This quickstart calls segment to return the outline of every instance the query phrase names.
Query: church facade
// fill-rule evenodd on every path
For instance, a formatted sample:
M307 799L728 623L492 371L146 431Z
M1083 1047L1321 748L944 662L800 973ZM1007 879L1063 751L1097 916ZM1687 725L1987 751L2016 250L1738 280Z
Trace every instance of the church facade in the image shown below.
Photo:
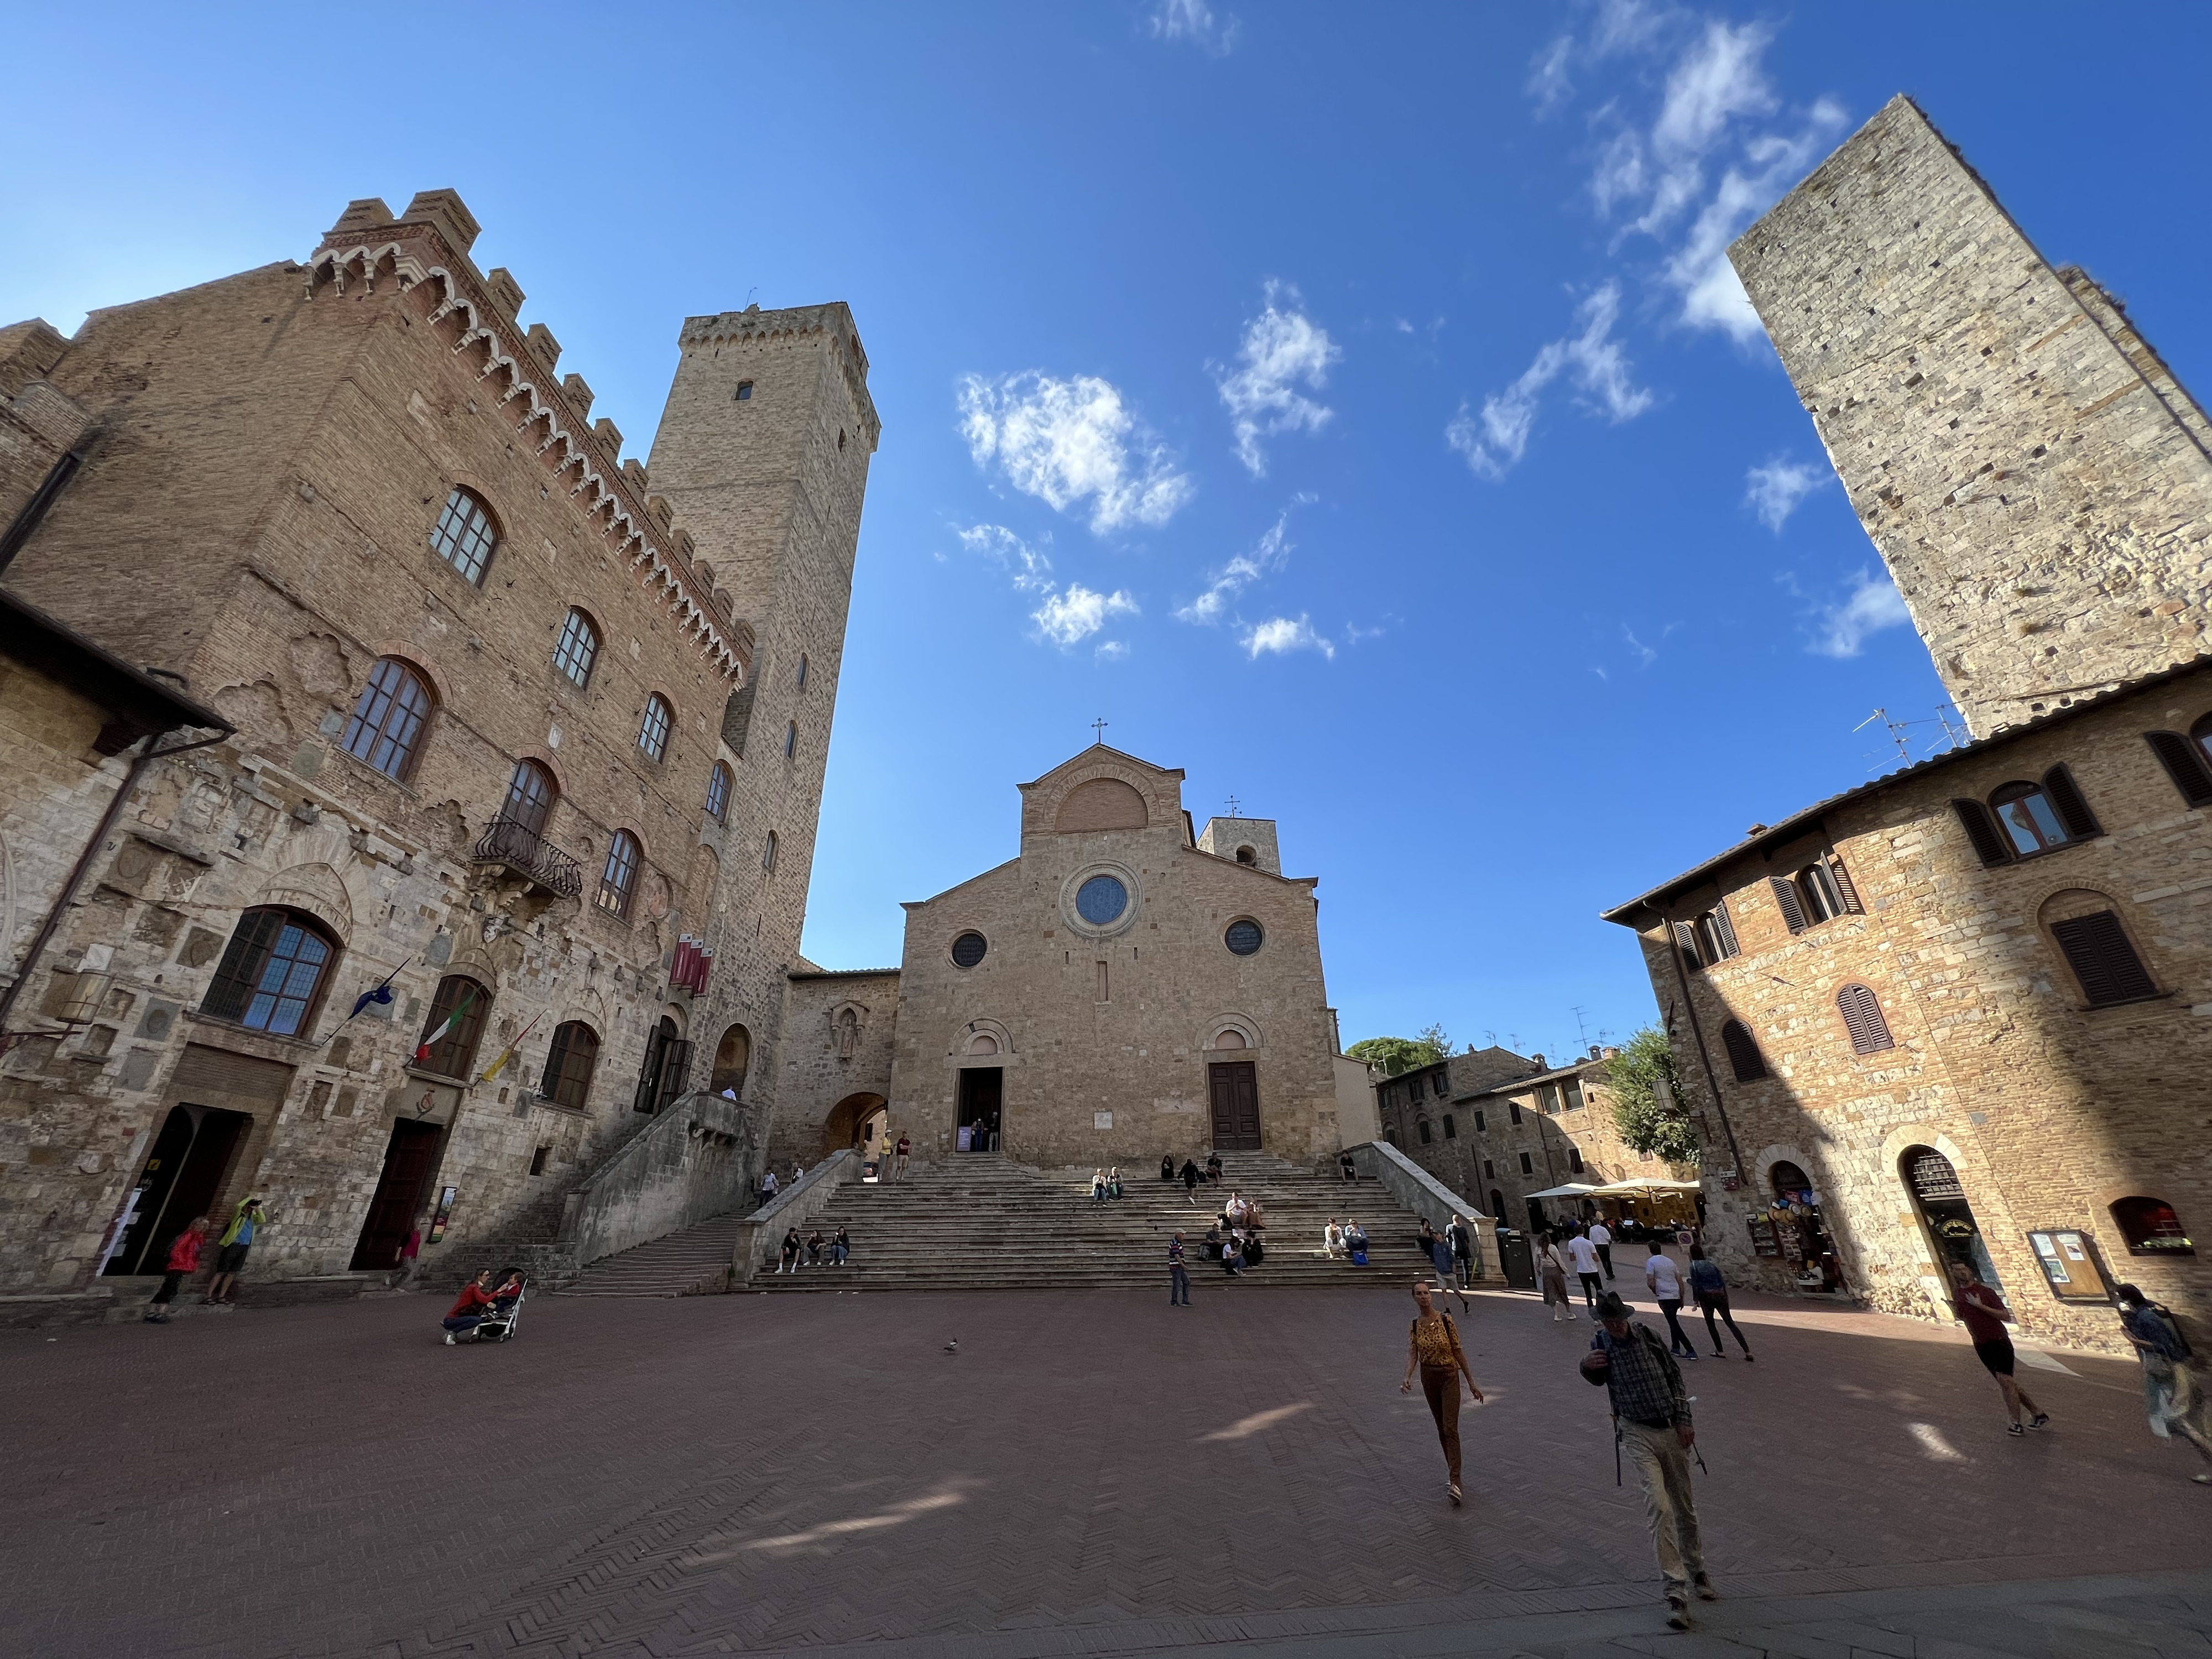
M775 1147L803 1158L851 1144L860 1129L884 1124L927 1158L998 1153L1040 1167L1120 1166L1127 1173L1212 1149L1266 1151L1300 1163L1328 1158L1339 1146L1335 1016L1328 1004L1318 936L1316 879L1283 875L1273 821L1216 817L1198 831L1181 800L1183 775L1098 744L1021 788L1020 845L1017 857L931 898L908 903L900 969L793 975Z

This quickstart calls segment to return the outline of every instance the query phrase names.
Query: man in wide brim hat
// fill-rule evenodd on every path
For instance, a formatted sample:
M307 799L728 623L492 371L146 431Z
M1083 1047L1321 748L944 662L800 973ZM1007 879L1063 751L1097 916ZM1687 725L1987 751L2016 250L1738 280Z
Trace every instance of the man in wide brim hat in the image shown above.
M1615 1291L1605 1291L1594 1309L1600 1326L1579 1368L1587 1381L1607 1387L1620 1443L1639 1472L1664 1584L1668 1625L1687 1629L1689 1595L1709 1600L1716 1596L1704 1565L1690 1474L1690 1449L1695 1439L1688 1395L1678 1366L1666 1343L1648 1328L1634 1322L1633 1310Z

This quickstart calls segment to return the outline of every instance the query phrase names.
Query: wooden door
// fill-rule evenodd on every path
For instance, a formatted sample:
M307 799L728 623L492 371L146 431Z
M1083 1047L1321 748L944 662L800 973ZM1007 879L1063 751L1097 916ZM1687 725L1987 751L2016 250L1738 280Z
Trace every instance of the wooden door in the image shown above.
M440 1125L402 1120L395 1121L380 1176L349 1267L354 1271L390 1271L398 1266L400 1252L418 1212L441 1134Z
M1213 1146L1219 1150L1258 1150L1261 1145L1255 1063L1250 1061L1210 1063L1208 1069Z

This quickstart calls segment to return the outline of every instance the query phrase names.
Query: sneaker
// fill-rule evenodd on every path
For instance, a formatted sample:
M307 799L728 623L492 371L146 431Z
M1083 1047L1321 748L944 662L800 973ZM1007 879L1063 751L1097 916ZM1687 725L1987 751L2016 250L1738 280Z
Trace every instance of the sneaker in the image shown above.
M2025 1429L2021 1424L2015 1422L2008 1425L2007 1431L2009 1436L2016 1437L2024 1437Z
M1686 1597L1670 1594L1666 1599L1667 1613L1666 1621L1669 1627L1677 1630L1687 1630L1692 1625Z
M168 1322L168 1316L163 1313L149 1312L143 1316L143 1322L162 1324Z
M444 1336L444 1346L456 1346L456 1338L453 1333L447 1332Z
M1449 1484L1447 1488L1449 1500L1455 1508L1462 1504L1462 1495L1461 1487L1456 1484Z
M2039 1412L2032 1419L2027 1426L2032 1429L2041 1430L2051 1421L2049 1413Z
M2201 1485L2212 1486L2212 1474L2199 1474L2190 1477L2193 1482Z
M1706 1574L1699 1572L1693 1580L1693 1589L1700 1600L1711 1601L1717 1599L1717 1594Z
M1747 1349L1742 1357L1747 1363L1754 1363L1754 1356Z

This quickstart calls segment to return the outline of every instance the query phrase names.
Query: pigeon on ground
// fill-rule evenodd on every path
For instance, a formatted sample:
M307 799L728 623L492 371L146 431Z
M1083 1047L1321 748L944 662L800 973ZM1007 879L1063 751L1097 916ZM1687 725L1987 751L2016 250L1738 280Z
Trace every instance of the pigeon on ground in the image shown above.
M944 1346L943 1352L949 1354L957 1353L958 1346L957 1339L953 1339Z

